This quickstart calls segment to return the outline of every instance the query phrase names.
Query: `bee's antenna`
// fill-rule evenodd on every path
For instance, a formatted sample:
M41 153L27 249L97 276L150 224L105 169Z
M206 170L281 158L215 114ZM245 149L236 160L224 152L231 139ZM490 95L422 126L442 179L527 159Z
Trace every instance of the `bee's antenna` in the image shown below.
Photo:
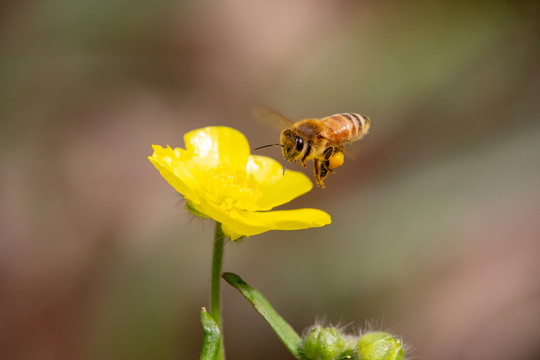
M262 146L253 149L253 151L268 147L274 146L285 147L281 144L270 144ZM285 172L287 164L287 160L285 158L285 162L283 168L283 174L284 176Z
M252 149L255 150L253 151L268 147L275 146L283 147L283 145L279 144L270 144L262 146Z

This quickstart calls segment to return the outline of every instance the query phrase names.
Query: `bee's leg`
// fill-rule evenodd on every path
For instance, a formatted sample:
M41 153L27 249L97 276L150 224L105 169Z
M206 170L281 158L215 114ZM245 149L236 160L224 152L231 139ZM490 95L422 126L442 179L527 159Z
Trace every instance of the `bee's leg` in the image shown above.
M327 172L322 166L321 168L322 163L317 159L314 159L314 171L316 183L318 186L324 189L325 187L325 183L324 185L323 181L327 174Z
M311 152L312 148L311 143L309 142L307 142L306 149L304 152L303 157L302 155L301 163L304 168L306 167L306 165L305 163L307 159Z
M328 173L328 169L325 163L327 161L320 163L320 175L321 181L325 179L327 177Z
M323 153L323 156L325 160L327 160L333 155L335 151L335 147L331 146L327 147Z
M329 159L335 154L337 150L335 147L331 146L326 149L323 154L324 158L324 160L322 164L322 167L324 167L327 173L328 172L329 172L333 174L335 173L335 171L329 167L330 162Z
M319 185L320 173L320 164L318 159L314 159L313 161L314 167L314 174L317 184L318 185Z
M333 174L335 174L335 171L331 168L329 166L329 162L330 164L329 160L325 160L322 164L322 168L323 168L328 172L329 172Z

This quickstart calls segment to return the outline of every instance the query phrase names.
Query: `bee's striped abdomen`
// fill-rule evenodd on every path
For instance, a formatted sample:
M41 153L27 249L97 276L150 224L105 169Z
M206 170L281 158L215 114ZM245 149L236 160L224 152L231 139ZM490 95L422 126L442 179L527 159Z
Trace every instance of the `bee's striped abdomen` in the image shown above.
M368 132L370 124L370 118L354 113L341 113L339 114L335 114L324 118L320 121L323 121L333 133L335 142L340 143L352 142L360 139Z

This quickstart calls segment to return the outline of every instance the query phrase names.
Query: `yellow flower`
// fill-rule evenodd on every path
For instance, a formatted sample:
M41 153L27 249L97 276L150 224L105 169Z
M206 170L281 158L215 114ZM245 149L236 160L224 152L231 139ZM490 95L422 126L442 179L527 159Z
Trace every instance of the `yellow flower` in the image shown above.
M312 189L313 185L306 175L287 169L284 176L281 164L268 157L250 155L250 147L244 135L238 131L227 127L207 127L187 133L184 137L186 149L174 148L153 145L154 153L149 159L171 186L184 196L191 211L200 216L212 218L221 223L224 233L232 240L265 232L271 230L294 230L327 225L331 222L330 216L323 211L315 209L305 209L269 211L273 208L288 202Z

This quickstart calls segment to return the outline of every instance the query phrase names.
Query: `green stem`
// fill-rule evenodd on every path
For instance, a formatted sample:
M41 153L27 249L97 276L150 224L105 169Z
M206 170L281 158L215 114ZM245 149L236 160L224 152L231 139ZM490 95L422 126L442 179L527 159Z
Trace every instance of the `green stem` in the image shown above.
M223 342L223 334L221 322L220 301L220 286L222 262L224 241L224 234L220 223L216 222L214 246L213 255L211 275L211 296L210 300L211 306L211 314L218 326L221 334L220 349L216 360L224 360L225 358Z

